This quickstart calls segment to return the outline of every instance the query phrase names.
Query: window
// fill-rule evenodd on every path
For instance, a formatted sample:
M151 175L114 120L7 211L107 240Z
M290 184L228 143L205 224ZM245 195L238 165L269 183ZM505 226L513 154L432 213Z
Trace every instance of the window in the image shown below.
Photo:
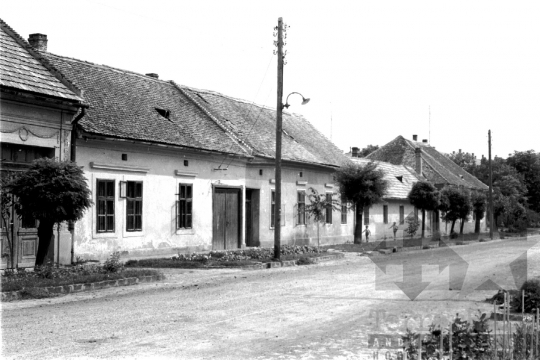
M177 206L177 229L192 229L192 213L193 195L192 184L179 184L179 190Z
M298 191L297 194L297 225L305 225L306 223L306 219L305 198L305 192L303 191Z
M142 182L129 181L127 182L126 207L126 231L142 231L142 190L143 186Z
M369 225L369 207L364 207L364 225Z
M97 232L115 232L115 208L114 204L115 198L115 184L114 180L103 180L97 179Z
M276 211L275 204L275 192L273 189L271 192L271 228L274 228L275 226L275 209Z
M326 200L328 204L326 208L326 224L332 224L332 211L333 213L332 204L332 198L333 194L331 193L326 193Z
M388 207L387 205L383 205L383 218L384 224L388 224Z
M399 222L400 224L404 224L404 206L400 206L399 209Z
M342 197L341 200L341 224L347 224L347 203L344 197Z

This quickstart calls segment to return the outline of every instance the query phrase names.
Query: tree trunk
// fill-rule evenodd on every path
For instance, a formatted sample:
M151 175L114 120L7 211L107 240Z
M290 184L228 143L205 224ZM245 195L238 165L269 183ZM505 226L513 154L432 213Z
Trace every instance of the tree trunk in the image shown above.
M480 220L479 213L476 214L475 225L475 233L478 234L480 233Z
M452 223L451 228L451 232L450 233L454 232L454 229L456 220L453 220Z
M426 210L422 209L422 225L421 234L421 238L424 238L425 234L425 211Z
M36 258L35 266L42 266L44 263L48 253L50 245L54 236L53 229L54 225L54 221L46 219L40 219L39 223L38 232L39 243Z
M464 221L463 217L461 220L460 227L460 235L463 235Z
M354 243L357 244L361 244L362 242L362 222L363 208L364 207L359 204L355 204L356 216L356 221L354 235Z

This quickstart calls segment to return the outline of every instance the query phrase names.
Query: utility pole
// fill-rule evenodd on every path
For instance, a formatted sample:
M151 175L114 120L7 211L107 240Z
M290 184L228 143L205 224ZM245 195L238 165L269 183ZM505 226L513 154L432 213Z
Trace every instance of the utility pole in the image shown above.
M276 118L276 143L275 166L275 203L274 226L274 258L278 260L280 259L281 232L281 172L282 132L282 118L283 104L282 100L283 96L283 71L284 67L283 50L283 21L281 17L278 19L277 34L277 62L278 66L277 77L277 95Z
M489 217L490 225L490 239L493 240L493 228L494 224L493 220L494 220L493 208L492 187L492 174L491 153L491 130L488 130L488 154L489 176L489 207L490 213Z

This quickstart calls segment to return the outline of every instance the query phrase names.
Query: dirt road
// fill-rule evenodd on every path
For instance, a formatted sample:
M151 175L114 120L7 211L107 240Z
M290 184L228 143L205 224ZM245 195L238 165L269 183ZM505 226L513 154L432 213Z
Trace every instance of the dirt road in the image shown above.
M479 286L489 287L490 279L499 286L515 288L512 271L522 275L525 268L529 277L540 276L540 247L538 237L524 241L508 241L478 244L452 248L468 265L461 291L448 289L456 286L456 272L450 267L438 268L449 253L439 249L382 256L376 259L378 266L368 257L348 253L345 259L316 265L264 270L166 270L167 279L162 282L64 296L59 298L2 303L2 358L32 359L67 358L107 358L246 359L318 359L323 358L366 359L387 341L386 348L396 347L391 340L380 338L379 334L401 334L405 328L426 327L439 316L460 314L465 317L477 311L489 312L493 307L482 301L495 292L476 290ZM395 283L405 283L409 277L429 285L412 302Z

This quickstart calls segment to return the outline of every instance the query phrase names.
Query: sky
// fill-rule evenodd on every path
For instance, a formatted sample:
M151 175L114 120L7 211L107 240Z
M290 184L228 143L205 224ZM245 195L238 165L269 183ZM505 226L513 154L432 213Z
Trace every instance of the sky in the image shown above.
M158 73L160 78L196 88L216 91L234 97L275 108L277 103L277 65L273 32L280 16L288 26L285 50L284 93L299 92L312 100L302 107L300 96L291 95L289 111L301 114L345 152L354 146L383 145L400 135L410 139L416 134L440 151L449 153L460 149L480 157L488 154L488 130L492 130L492 156L506 157L515 151L540 150L540 1L412 1L278 1L200 0L196 1L82 0L3 0L0 17L25 39L33 32L48 35L48 52L141 73Z

